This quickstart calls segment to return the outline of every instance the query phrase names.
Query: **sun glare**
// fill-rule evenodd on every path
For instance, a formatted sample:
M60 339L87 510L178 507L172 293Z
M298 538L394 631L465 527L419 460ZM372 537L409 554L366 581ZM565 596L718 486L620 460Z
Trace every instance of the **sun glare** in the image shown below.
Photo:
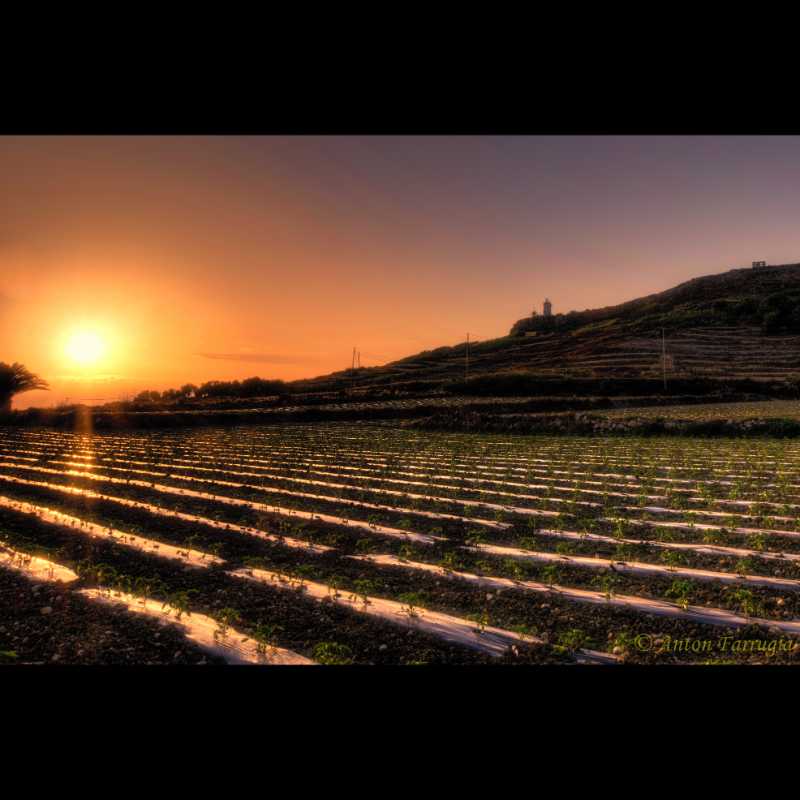
M95 363L106 353L106 344L100 335L94 332L85 330L76 332L67 339L66 352L68 356L72 361L82 365L90 365Z

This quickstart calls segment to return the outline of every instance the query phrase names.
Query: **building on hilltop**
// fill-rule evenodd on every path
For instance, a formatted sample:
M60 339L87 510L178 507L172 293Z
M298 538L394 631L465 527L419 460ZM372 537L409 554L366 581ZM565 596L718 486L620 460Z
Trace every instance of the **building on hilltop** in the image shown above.
M543 316L548 317L552 316L552 305L550 301L546 298L543 304Z
M753 261L751 264L752 269L776 269L795 268L800 267L800 263L769 264L765 261Z

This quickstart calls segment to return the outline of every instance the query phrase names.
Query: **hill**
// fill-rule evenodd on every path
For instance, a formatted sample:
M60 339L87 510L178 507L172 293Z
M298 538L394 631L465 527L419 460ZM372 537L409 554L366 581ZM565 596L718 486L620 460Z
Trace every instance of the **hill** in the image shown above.
M508 336L472 344L469 355L470 378L520 371L543 378L608 379L660 379L662 374L662 328L668 379L752 379L758 381L780 380L800 373L800 263L756 269L734 269L723 273L695 278L665 291L614 306L545 317L530 317L515 322ZM421 390L465 378L466 343L422 352L380 367L349 370L291 384L294 391L332 390L345 386L366 391L391 387Z
M469 378L465 379L466 343L422 352L379 367L353 369L289 383L251 378L245 381L211 382L168 392L143 392L137 400L90 408L31 409L6 415L5 423L25 425L92 426L98 428L159 427L365 419L432 419L437 426L460 426L476 415L490 415L500 431L514 421L494 416L523 416L521 424L529 426L528 416L635 406L743 401L770 398L800 398L800 263L759 269L736 269L687 281L669 290L610 307L518 320L505 337L469 344ZM508 406L507 398L524 398L525 404Z

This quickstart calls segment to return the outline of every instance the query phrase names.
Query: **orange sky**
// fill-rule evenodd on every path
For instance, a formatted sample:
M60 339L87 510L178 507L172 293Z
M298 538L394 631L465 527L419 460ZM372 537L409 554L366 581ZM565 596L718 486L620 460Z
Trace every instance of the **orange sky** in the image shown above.
M9 137L0 139L0 361L19 361L51 382L52 391L19 395L14 407L73 401L110 401L139 391L255 375L287 379L318 375L348 366L353 345L360 347L363 366L383 363L427 348L501 335L548 294L556 311L607 305L666 288L683 280L762 258L775 262L800 260L796 227L800 162L798 138L452 137ZM79 366L64 355L65 339L75 330L96 330L107 342L107 355L92 366Z

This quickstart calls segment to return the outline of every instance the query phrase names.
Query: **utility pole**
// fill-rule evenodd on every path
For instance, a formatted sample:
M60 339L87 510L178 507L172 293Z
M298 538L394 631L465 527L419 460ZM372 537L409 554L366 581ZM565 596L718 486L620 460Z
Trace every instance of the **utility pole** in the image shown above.
M468 378L469 364L469 331L467 334L465 356L465 380L469 379Z
M666 361L665 338L665 334L663 326L662 328L662 369L664 390L666 391L667 387L666 370Z
M356 347L354 346L353 348L351 366L351 370L356 368L355 367L356 351Z

